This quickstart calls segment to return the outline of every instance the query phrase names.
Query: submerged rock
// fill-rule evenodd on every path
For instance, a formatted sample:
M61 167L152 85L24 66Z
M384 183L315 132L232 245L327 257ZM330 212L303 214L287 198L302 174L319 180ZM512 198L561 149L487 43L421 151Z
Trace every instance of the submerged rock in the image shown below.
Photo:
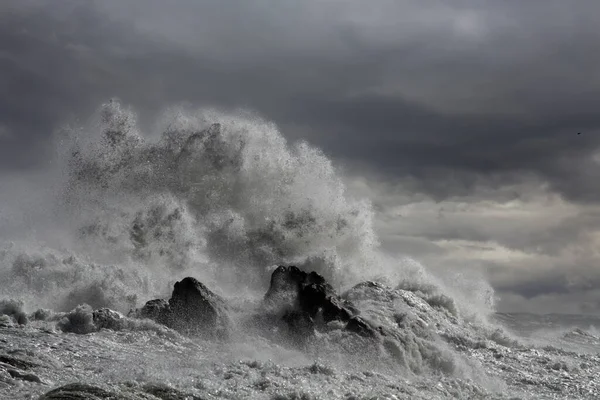
M367 322L358 316L358 311L350 302L342 299L322 276L315 272L307 273L294 266L279 266L272 274L270 287L265 296L265 303L271 307L277 307L283 310L282 318L292 330L302 333L313 329L317 324L316 320L322 320L324 324L335 320L346 323L346 329L364 336L376 336L376 330Z

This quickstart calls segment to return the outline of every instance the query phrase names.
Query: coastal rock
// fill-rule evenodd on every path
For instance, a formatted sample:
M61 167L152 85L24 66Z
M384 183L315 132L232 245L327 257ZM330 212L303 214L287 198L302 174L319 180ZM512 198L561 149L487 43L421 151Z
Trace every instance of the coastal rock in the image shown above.
M271 308L278 308L283 311L282 320L286 322L290 329L299 333L304 333L313 329L318 325L317 320L327 323L333 321L339 321L347 324L345 328L351 331L364 336L376 336L376 330L366 321L358 316L358 311L351 303L340 298L333 288L322 276L315 272L307 273L294 266L279 266L272 274L270 287L265 296L265 303Z
M73 383L55 389L48 392L40 397L39 400L49 400L70 399L75 400L94 399L115 399L120 400L125 398L113 392L95 386L79 383Z
M101 308L103 309L94 310L92 314L92 318L94 324L98 330L103 329L108 329L117 331L123 329L125 322L124 316L118 312L107 308Z
M226 331L229 321L226 302L222 298L211 291L203 284L195 278L188 277L179 282L175 283L173 292L169 304L170 311L167 325L176 330L188 333L204 334L223 333Z
M282 323L294 336L307 337L316 329L334 321L343 324L344 329L366 337L374 337L379 333L371 324L359 316L357 310L350 301L342 299L322 276L315 272L307 273L294 266L280 266L272 273L270 286L263 300L269 315L257 316L257 320L261 320L269 325ZM229 308L225 300L208 289L203 283L192 277L188 277L176 283L169 301L161 299L151 300L133 314L139 318L148 318L184 334L214 337L221 337L228 332L230 327Z
M201 400L201 398L191 394L182 392L169 386L157 385L146 385L139 387L132 385L115 385L111 389L82 383L71 383L52 390L41 396L38 400L147 400L151 399L172 400Z
M134 315L140 318L148 318L183 333L195 335L210 336L221 336L227 332L229 325L228 309L225 300L208 289L203 283L192 277L187 277L175 284L171 298L167 301L163 299L150 300L138 311Z
M156 299L149 301L141 308L137 314L138 318L144 318L151 319L161 324L166 325L168 324L169 318L171 311L168 301L163 299Z

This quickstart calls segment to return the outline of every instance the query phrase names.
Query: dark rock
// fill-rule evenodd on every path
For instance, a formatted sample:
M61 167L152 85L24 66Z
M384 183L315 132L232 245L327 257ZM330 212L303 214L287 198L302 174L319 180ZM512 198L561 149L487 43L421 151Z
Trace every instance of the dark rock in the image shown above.
M190 276L175 284L171 299L167 301L160 299L148 301L140 310L132 314L139 318L148 318L183 333L197 335L220 337L228 331L229 325L228 308L224 299L212 292L203 284Z
M289 311L285 312L281 319L285 322L288 328L297 335L303 337L307 337L313 332L314 328L314 319L306 312L294 310Z
M12 369L8 369L7 371L12 378L30 382L38 383L42 383L41 379L36 375L34 374L28 373L24 373L20 371Z
M166 325L168 324L169 318L171 311L168 301L161 299L155 299L147 302L138 313L138 318L144 318L151 319L161 324Z
M27 370L39 366L37 363L23 359L24 358L15 357L11 355L5 354L0 354L0 363L6 364L18 369L23 370Z
M359 316L352 316L346 325L346 329L350 331L358 334L362 336L374 336L375 331L371 325ZM378 327L376 331L383 335L384 335L381 327Z
M125 322L123 315L113 310L107 308L104 308L93 311L92 316L94 324L98 330L103 329L108 329L117 331L123 329Z
M146 384L142 389L144 393L147 393L159 399L164 400L202 400L200 397L184 393L169 386L157 384Z
M118 400L125 399L125 397L98 387L79 383L72 383L50 391L40 397L39 400L106 400L104 399Z
M175 330L191 333L209 334L214 333L223 333L228 324L227 307L225 301L219 296L215 294L195 278L188 277L179 282L175 283L173 292L169 304L171 312L168 325Z
M270 286L265 296L265 303L271 307L280 307L283 311L282 318L291 330L303 334L315 327L317 316L325 323L333 321L346 322L346 329L364 336L376 336L376 330L367 322L358 316L357 310L351 303L340 298L333 288L322 276L315 272L307 273L294 266L280 266L272 273Z
M149 400L150 398L164 400L202 400L202 398L166 386L158 385L148 385L141 387L133 385L119 385L110 389L106 389L101 387L80 383L71 383L52 390L41 396L38 400Z

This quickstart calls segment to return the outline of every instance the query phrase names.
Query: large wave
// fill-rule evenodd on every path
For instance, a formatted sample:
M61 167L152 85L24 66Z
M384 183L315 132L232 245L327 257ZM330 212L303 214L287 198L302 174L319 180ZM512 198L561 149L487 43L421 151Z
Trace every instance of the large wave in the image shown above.
M142 134L134 112L114 100L103 105L85 127L66 126L56 134L56 153L53 173L46 184L49 190L27 192L15 202L22 216L29 215L32 229L18 240L5 232L0 255L1 297L23 299L28 308L48 307L65 311L83 303L125 311L150 298L168 294L174 281L188 275L194 276L230 297L253 293L264 293L273 267L278 264L291 264L321 273L339 290L368 279L423 288L432 293L431 285L442 286L414 260L393 258L382 253L374 229L374 214L369 201L351 196L330 160L318 149L305 142L288 143L275 125L249 112L220 112L215 110L172 108L160 118L161 133L155 136ZM469 290L471 298L478 290L477 304L489 304L493 291L479 282ZM446 287L445 292L460 303L474 303L460 300L465 293Z
M60 172L53 185L52 198L44 199L44 213L51 226L34 247L30 241L5 244L2 254L2 268L4 296L28 293L33 306L48 305L65 309L84 301L96 306L127 307L143 297L166 291L174 280L187 273L216 284L224 291L264 290L272 266L283 263L318 271L340 287L382 274L377 239L373 229L373 214L369 202L352 198L327 157L319 150L304 142L289 145L274 125L248 112L224 113L213 110L187 111L173 108L163 119L164 131L154 141L140 133L135 113L113 100L103 105L94 120L84 128L64 127L57 136L57 165Z

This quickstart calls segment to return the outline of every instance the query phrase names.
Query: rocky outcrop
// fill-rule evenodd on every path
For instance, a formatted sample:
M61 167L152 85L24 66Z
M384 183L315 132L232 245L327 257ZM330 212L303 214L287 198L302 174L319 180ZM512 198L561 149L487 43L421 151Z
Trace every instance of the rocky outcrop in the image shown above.
M169 308L170 312L167 325L172 328L179 331L194 333L224 333L227 329L229 321L226 303L222 298L211 291L203 284L194 278L188 277L174 285L174 290L169 301Z
M319 328L325 328L326 324L336 321L343 324L345 329L363 336L372 337L378 335L378 330L358 315L358 311L350 301L342 299L322 276L315 272L307 273L294 266L280 266L272 273L270 285L264 299L267 316L257 316L258 320L271 324L282 324L294 335L300 337L309 335ZM213 337L223 337L230 329L229 308L225 300L208 289L203 283L192 277L187 277L174 285L174 289L169 300L158 299L149 301L133 315L139 318L148 318L185 334Z
M171 311L168 301L163 299L155 299L147 302L139 311L137 316L140 318L145 318L153 320L161 324L166 325L168 324Z
M137 317L150 319L183 333L188 334L206 336L221 336L227 332L230 323L228 313L228 307L225 300L208 289L205 285L194 278L188 277L179 282L175 283L171 298L167 301L162 299L148 301L142 308L135 313Z
M115 330L115 331L123 329L125 324L125 320L123 315L113 310L106 308L101 308L103 309L93 310L92 316L93 322L97 330L104 329Z
M319 323L324 324L334 321L345 323L345 328L363 336L376 336L376 330L358 315L358 311L351 303L340 298L333 288L322 276L315 272L307 273L294 266L280 266L273 272L269 289L265 296L265 303L271 309L280 309L282 319L289 327L293 331L300 333L306 333L318 327Z

